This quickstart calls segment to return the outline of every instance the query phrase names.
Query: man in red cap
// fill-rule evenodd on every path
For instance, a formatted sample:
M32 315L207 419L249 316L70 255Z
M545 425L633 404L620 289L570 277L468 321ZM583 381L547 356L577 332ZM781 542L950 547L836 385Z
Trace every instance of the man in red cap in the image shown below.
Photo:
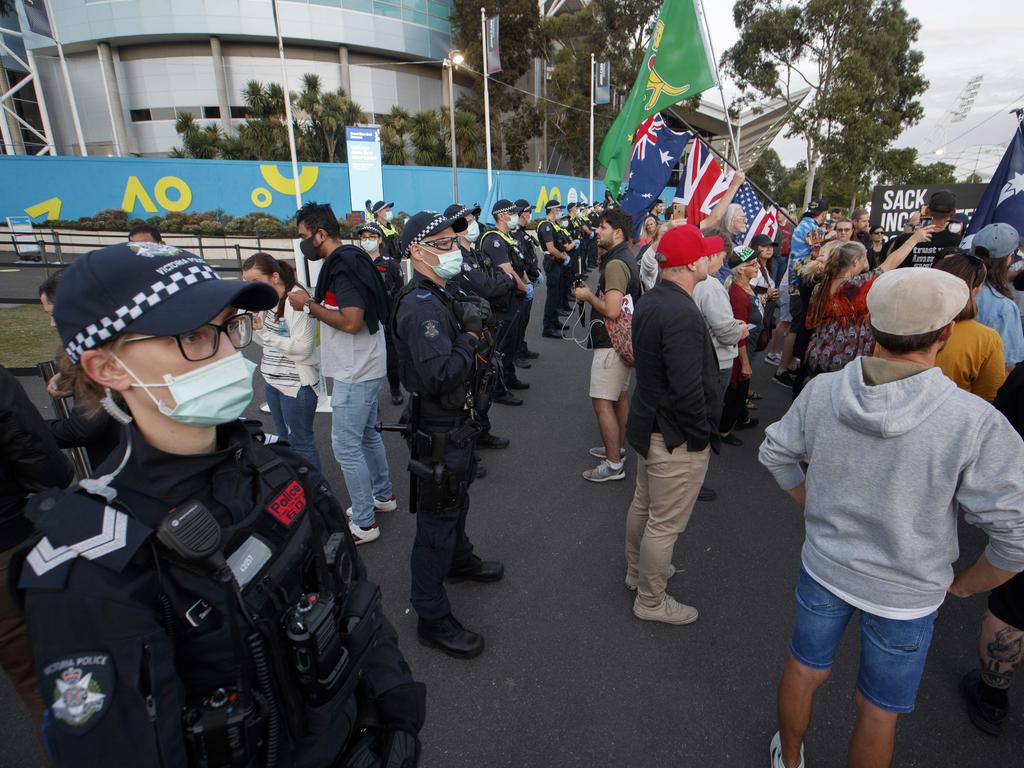
M704 237L696 226L684 225L671 228L660 240L657 255L662 280L638 301L632 328L637 382L631 402L626 432L628 442L638 453L636 490L628 514L625 552L627 562L626 587L638 591L632 612L640 619L676 624L690 624L699 617L696 609L677 601L666 593L667 580L676 572L671 562L676 539L685 529L707 471L711 447L717 451L720 442L717 427L721 412L718 359L704 319L692 296L695 285L708 277L708 258L724 249L721 237Z

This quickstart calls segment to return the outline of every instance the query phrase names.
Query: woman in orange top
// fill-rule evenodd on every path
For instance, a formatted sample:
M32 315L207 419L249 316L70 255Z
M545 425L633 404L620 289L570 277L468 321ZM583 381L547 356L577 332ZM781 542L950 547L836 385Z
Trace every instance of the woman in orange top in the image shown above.
M964 280L971 290L970 300L956 319L953 334L936 359L936 364L958 387L991 402L1005 379L1006 373L1002 340L998 332L974 320L977 312L975 298L985 282L988 270L982 259L972 254L954 253L939 259L933 267L948 272Z

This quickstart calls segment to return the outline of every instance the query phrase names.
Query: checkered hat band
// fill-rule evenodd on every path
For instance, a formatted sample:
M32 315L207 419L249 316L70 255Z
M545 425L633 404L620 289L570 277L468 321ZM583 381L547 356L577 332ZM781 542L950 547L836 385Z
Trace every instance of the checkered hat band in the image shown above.
M496 215L504 213L513 213L518 209L514 204L511 206L495 210L492 213L492 215Z
M448 219L443 213L440 213L435 215L433 219L418 233L414 236L409 245L417 245L432 233L437 226Z
M83 352L97 347L124 331L127 326L145 313L182 289L182 287L205 281L221 279L214 269L204 264L193 264L164 278L132 297L131 302L118 308L113 314L102 318L84 328L66 345L65 350L70 360L77 363Z

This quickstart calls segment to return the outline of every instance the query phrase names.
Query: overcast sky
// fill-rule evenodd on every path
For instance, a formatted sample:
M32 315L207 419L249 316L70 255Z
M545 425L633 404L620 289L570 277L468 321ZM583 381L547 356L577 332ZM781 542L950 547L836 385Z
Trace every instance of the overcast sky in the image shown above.
M1015 119L1007 112L1011 106L1024 106L1024 44L1021 39L1024 16L1020 0L903 0L909 14L920 21L922 26L916 46L925 56L923 67L930 88L920 97L926 113L920 123L905 131L896 146L912 146L918 149L923 162L955 159L962 174L970 173L977 161L979 171L987 177L993 172L1013 132ZM739 38L733 21L731 0L703 0L712 42L718 56ZM985 75L972 110L963 122L947 124L945 148L941 147L941 131L936 130L970 78L979 74ZM790 166L804 157L804 142L779 136L772 146ZM739 91L727 81L725 89L727 99ZM942 156L930 155L940 148L945 149Z

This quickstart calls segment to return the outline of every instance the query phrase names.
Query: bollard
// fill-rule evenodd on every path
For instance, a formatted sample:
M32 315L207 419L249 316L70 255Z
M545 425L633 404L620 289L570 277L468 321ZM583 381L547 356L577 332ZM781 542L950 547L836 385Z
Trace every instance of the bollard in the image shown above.
M201 258L205 259L204 248L203 250L202 236L197 234L198 248L199 254Z
M241 256L241 248L239 243L234 243L234 248L236 259L238 265L239 273L241 274L243 262Z

